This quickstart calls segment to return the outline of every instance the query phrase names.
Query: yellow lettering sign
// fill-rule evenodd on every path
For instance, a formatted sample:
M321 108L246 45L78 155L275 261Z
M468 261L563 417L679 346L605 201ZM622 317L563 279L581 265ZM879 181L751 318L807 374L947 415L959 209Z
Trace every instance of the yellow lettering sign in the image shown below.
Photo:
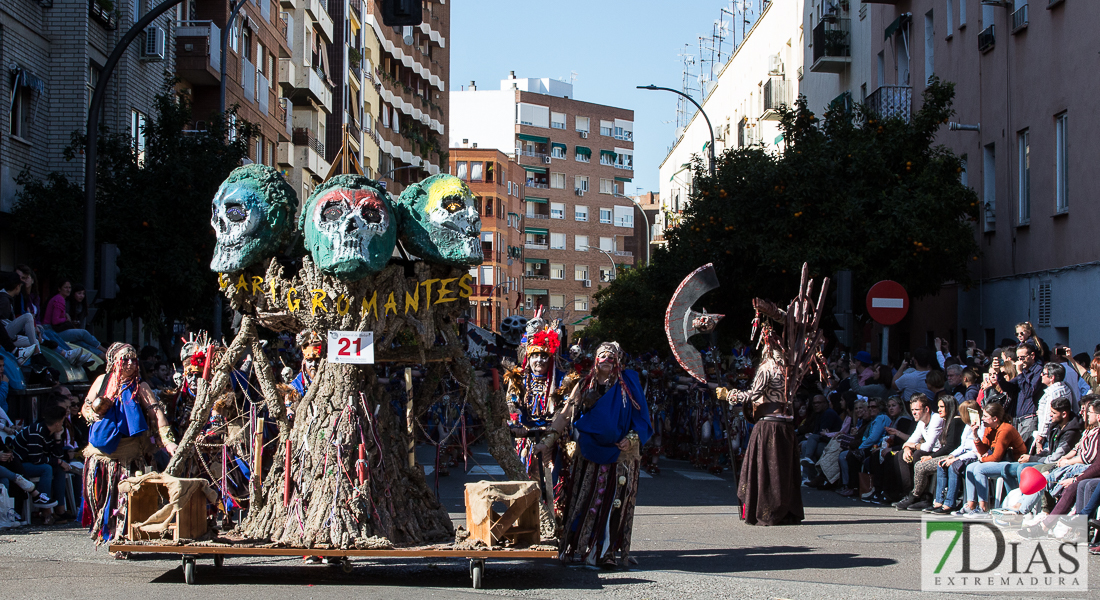
M293 286L287 290L287 307L290 312L296 312L300 310L301 300L297 298L298 292Z
M411 305L414 314L418 311L419 305L419 286L415 286L415 295L410 295L406 290L405 295L404 314L408 313Z
M336 310L338 315L343 316L347 315L350 312L351 300L345 297L344 294L340 294L336 300Z
M391 311L395 314L397 314L396 308L396 304L393 291L389 295L388 299L384 306L384 316L388 316Z
M248 282L245 278L244 274L240 274L238 282L236 285L236 291L239 292L242 290L247 290L249 286Z
M472 289L469 285L469 281L472 280L472 276L468 273L460 278L458 283L460 289L459 296L464 299L470 297L472 293Z
M430 279L419 284L420 286L425 288L425 303L426 311L430 309L431 304L432 306L431 297L431 289L434 284L441 280L437 279Z
M264 278L260 276L252 276L252 282L251 293L254 295L263 295L263 288Z
M369 312L373 312L375 320L378 320L378 307L377 305L378 293L375 289L369 301L364 297L362 301L361 317L365 317Z
M323 301L326 296L324 289L312 289L311 291L311 307L310 305L311 314L316 315L316 311L319 307L324 312L329 312Z
M437 299L435 304L453 302L459 298L453 297L447 298L447 296L456 293L446 287L458 279L456 278L448 278L441 280L437 294Z
M221 272L218 276L219 289L224 290L230 285L230 281L227 275Z

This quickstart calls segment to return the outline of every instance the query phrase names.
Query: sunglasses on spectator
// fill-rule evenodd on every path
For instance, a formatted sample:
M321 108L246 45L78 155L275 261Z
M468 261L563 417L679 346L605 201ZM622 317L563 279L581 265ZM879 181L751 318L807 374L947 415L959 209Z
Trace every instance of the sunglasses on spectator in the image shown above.
M120 358L118 362L121 363L138 363L139 361L137 358L133 357L123 357L125 358Z

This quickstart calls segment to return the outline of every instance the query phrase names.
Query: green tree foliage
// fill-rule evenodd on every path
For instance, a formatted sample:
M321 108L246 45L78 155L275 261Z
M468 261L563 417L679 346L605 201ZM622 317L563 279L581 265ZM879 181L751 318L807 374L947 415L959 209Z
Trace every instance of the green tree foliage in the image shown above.
M961 160L934 141L936 133L952 114L953 84L933 81L925 91L921 110L908 121L881 118L857 105L854 114L840 109L827 111L822 121L807 109L804 97L781 117L786 150L774 155L757 148L733 149L717 158L717 174L710 178L701 164L694 164L694 190L680 226L666 232L667 248L654 252L650 267L630 271L596 294L595 322L582 333L597 339L618 339L629 351L668 350L663 330L664 309L679 282L695 268L713 261L722 287L704 297L699 306L728 316L717 329L724 341L747 338L753 296L786 303L797 289L801 264L808 262L816 280L844 269L853 270L854 311L861 313L863 294L874 282L887 278L900 282L914 298L936 292L947 282L969 283L969 264L978 254L973 227L979 213L976 194L960 182Z
M236 119L236 107L229 109L223 118L209 118L206 131L192 131L191 106L176 95L170 80L156 99L156 113L145 123L145 149L140 153L127 133L115 133L103 128L98 139L96 241L119 245L119 293L117 299L103 302L102 311L110 319L142 318L146 325L165 333L172 322L179 319L197 327L208 327L212 319L217 281L209 266L215 240L210 224L211 201L221 181L246 157L256 126ZM84 193L80 185L55 172L43 180L34 180L25 173L19 176L23 189L17 199L14 214L16 226L40 268L53 278L66 277L82 280ZM75 133L65 158L82 160L85 137Z

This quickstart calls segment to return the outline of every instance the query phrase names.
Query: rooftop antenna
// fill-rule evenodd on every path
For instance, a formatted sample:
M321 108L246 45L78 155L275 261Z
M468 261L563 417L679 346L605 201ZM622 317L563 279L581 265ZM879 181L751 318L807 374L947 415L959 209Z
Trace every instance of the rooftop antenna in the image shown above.
M690 96L696 89L693 85L692 81L697 81L697 77L693 73L693 68L695 64L695 57L688 53L689 44L685 44L684 50L677 54L681 59L683 65L682 76L682 92ZM677 139L687 125L694 112L694 106L682 97L678 97L676 128L677 127L676 135Z

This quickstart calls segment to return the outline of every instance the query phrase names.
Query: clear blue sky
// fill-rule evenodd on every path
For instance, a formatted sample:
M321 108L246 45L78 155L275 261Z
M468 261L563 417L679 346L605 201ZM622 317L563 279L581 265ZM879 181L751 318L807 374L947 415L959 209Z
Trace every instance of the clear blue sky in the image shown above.
M698 58L699 36L711 36L713 22L721 16L720 9L731 6L729 0L689 0L678 2L647 0L452 0L450 47L451 57L450 90L458 90L476 80L479 89L496 89L513 69L518 77L569 79L571 72L577 72L573 95L580 100L635 110L635 167L633 181L625 191L629 194L659 190L658 168L674 139L677 95L668 92L637 90L635 86L652 84L680 90L682 81L682 61L678 55L688 43L688 52ZM732 49L731 39L726 38L724 53Z

